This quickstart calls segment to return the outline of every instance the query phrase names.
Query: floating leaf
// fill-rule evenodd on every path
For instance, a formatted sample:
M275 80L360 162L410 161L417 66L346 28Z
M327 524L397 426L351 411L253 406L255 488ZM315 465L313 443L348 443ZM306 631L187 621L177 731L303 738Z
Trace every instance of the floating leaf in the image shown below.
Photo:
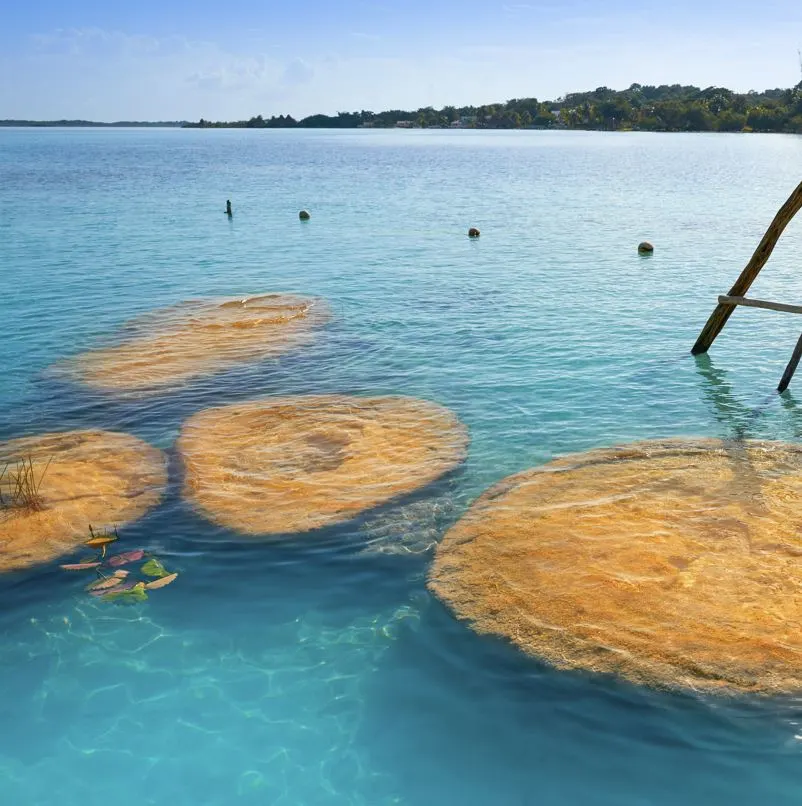
M120 592L130 590L134 588L136 584L134 581L127 582L116 577L101 579L90 592L94 596L104 596L108 593L113 592Z
M150 558L141 568L142 573L150 577L162 578L168 576L170 572L167 571L160 561L156 558Z
M101 595L103 591L111 588L120 586L122 583L122 578L115 576L100 579L88 585L86 589L96 595Z
M125 552L111 557L107 560L107 564L112 567L117 567L141 560L145 554L145 550L140 549Z
M178 577L178 573L173 573L168 575L147 583L145 583L145 588L148 590L158 589L166 586L170 584Z
M102 564L98 561L85 562L79 562L81 563L63 564L60 566L63 570L74 571L87 570L99 567Z
M117 541L118 537L114 535L96 535L87 540L85 544L92 547L104 547L109 544Z
M90 523L89 525L90 539L86 541L86 544L95 546L98 545L105 545L120 539L115 526L113 532L109 531L101 532L96 533Z
M139 602L146 601L148 598L144 582L137 583L125 583L112 589L101 596L103 601L111 601L119 603L133 604Z

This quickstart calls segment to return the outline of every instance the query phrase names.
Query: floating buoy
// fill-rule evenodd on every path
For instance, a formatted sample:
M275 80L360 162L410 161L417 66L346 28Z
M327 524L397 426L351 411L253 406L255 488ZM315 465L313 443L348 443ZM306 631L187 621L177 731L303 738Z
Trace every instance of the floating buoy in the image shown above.
M468 236L471 238L477 238L481 235L479 229L473 227L468 230Z
M638 246L638 253L642 255L651 254L654 252L654 246L649 242L643 241Z
M299 213L299 219L303 221L308 221L311 217L310 213L306 210L301 210Z
M226 205L226 214L229 218L233 216L232 205L230 200L227 200Z

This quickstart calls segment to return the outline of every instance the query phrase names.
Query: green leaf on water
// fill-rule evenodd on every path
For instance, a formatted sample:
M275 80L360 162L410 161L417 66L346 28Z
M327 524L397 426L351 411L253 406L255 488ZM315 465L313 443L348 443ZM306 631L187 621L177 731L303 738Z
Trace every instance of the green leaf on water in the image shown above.
M104 595L101 599L105 602L114 602L124 604L132 604L142 602L148 600L148 595L145 588L144 583L138 583L135 587L117 592L112 588L110 592Z
M162 578L168 576L169 573L157 558L150 558L141 568L142 573L150 577Z

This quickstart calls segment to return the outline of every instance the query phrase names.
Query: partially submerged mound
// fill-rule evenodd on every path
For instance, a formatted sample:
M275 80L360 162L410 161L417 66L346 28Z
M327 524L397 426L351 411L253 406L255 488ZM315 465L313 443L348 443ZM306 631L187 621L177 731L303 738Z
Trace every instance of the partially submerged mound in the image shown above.
M621 675L635 682L658 686L755 692L798 691L802 684L802 447L762 442L676 441L633 445L572 456L507 479L485 493L441 541L428 586L477 631L506 637L520 648L561 668L576 668Z
M184 460L186 472L185 494L207 517L221 525L248 534L275 534L307 531L347 520L362 512L431 482L464 461L467 444L467 431L452 412L438 405L420 400L401 397L302 396L260 400L203 411L186 421L177 444Z
M191 301L150 314L129 325L132 336L118 345L83 353L69 362L70 369L85 383L96 388L121 391L141 391L177 384L251 360L276 357L312 341L315 329L328 320L328 309L320 299L287 294L271 294L241 299Z
M94 430L45 434L0 443L0 496L0 571L19 569L50 561L72 551L88 540L90 524L98 530L110 529L138 519L159 501L166 482L166 461L161 451L130 435ZM27 492L18 490L21 483L27 486Z

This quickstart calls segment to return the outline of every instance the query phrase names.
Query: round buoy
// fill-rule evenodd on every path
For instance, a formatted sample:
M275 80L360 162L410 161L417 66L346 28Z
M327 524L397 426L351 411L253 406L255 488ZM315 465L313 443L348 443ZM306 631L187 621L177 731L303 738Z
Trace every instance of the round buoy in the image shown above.
M642 255L652 254L654 251L654 246L649 242L644 241L639 244L638 249L638 253Z
M477 238L481 235L479 229L473 227L471 228L470 228L468 232L468 236L471 238Z
M303 221L308 221L311 217L310 213L306 210L301 210L299 213L299 219Z

